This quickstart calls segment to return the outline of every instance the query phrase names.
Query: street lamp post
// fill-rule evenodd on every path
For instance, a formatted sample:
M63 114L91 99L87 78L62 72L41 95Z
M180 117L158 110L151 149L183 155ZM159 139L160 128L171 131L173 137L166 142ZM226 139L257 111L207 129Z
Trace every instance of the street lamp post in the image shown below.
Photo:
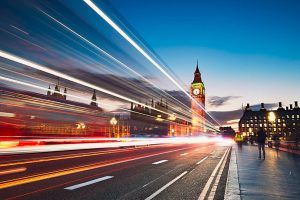
M274 127L276 119L276 116L274 112L272 111L268 113L268 118L267 116L268 122L272 123L271 124L271 130L268 135L268 136L270 140L270 137L274 134L272 132L274 131ZM270 144L269 145L270 147Z
M114 137L115 127L115 126L118 122L116 118L114 117L110 120L110 124L112 125L112 137Z

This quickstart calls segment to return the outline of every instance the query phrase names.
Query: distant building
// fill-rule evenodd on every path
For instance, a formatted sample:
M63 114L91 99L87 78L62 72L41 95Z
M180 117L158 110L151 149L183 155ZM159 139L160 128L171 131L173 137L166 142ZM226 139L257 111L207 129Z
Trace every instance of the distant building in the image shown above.
M191 130L191 123L184 120L178 118L172 114L167 114L170 112L169 107L167 102L165 102L161 99L160 101L154 102L154 100L151 101L150 108L143 106L139 104L135 104L131 103L130 122L130 133L140 135L149 135L170 136L186 136L190 134Z
M275 110L268 110L264 107L264 103L261 103L261 107L260 110L254 111L251 109L249 104L245 107L243 115L239 122L239 132L247 136L255 134L259 128L263 128L266 132L269 137L275 134L279 134L282 137L287 140L291 140L300 139L300 109L296 100L294 107L290 103L290 107L283 108L281 102L279 102L279 107Z
M54 91L52 90L50 84L48 88L47 95L48 97L52 97L58 99L66 100L67 92L67 88L64 89L64 93L62 94L60 90L59 80L58 78L58 82L55 86Z
M220 127L219 129L221 133L222 136L227 137L234 137L236 133L235 133L234 129L230 126L225 126L227 127Z
M0 135L18 135L22 136L41 135L72 136L98 136L113 137L130 136L129 125L125 123L123 119L118 118L117 124L113 126L110 122L111 118L109 114L104 112L102 108L98 107L96 94L95 90L92 96L90 105L88 104L72 101L67 99L67 89L64 89L62 93L58 83L52 91L50 86L46 95L27 91L21 91L10 88L0 87L0 99L2 103L0 107L0 112L8 113L10 117L0 116Z

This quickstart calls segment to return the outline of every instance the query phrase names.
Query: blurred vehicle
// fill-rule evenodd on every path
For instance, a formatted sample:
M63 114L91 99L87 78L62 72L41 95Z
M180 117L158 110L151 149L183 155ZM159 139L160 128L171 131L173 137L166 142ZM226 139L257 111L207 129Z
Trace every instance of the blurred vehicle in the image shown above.
M234 139L236 143L241 144L244 142L244 138L242 134L238 133L237 132Z

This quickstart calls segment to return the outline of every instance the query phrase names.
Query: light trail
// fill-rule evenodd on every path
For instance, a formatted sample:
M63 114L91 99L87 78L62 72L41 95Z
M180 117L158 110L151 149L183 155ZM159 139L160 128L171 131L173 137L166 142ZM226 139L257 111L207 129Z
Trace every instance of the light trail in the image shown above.
M27 35L29 35L29 33L13 25L10 25L11 27Z
M90 0L82 0L91 8L103 19L114 29L125 39L136 49L151 63L158 69L185 94L193 101L213 119L219 125L221 124L212 116L206 111L204 107L195 100L179 83L170 75L166 72L160 64L159 64L145 51L130 37L113 21L98 7Z
M1 76L0 75L0 79L2 79L2 80L18 84L25 86L31 87L37 89L47 91L49 91L49 89L44 88L30 83L28 83L13 79ZM96 103L100 103L101 102L91 100L89 99L74 95L70 94L64 94L64 93L52 90L51 89L50 91L61 94L75 98L87 101L88 100ZM119 108L122 110L135 113L149 117L153 118L157 118L154 116L149 115L142 113L137 112L127 109L123 108ZM154 109L156 110L163 113L168 114L170 113L167 113L158 109ZM192 122L188 119L181 118L177 117L180 119L185 120L189 122ZM115 107L109 104L107 104L101 103L104 104L106 106L111 107ZM168 121L175 123L175 122L165 119L163 120ZM0 52L1 54L1 50Z
M146 82L155 87L158 88L153 82L147 79L139 73L134 70L128 66L124 63L119 60L99 47L95 44L84 37L66 25L57 19L53 17L44 11L40 9L37 9L41 12L58 24L76 36L88 44L102 53L123 67L128 70L135 75L139 77ZM186 108L188 108L188 111L193 112L191 109L177 99L173 97L165 91L163 90L161 90L164 94L173 99L177 102L182 105ZM176 109L172 108L180 112L179 110L175 108ZM193 113L198 115L198 113L195 112ZM200 114L199 117L201 117Z
M163 152L139 156L131 158L121 159L111 160L113 161L100 162L92 164L78 166L65 169L57 170L49 172L37 174L25 177L8 180L0 182L0 189L2 189L16 186L39 181L57 177L68 175L85 171L101 168L118 164L134 161L152 157L170 153L190 149L195 147L184 147L186 148L182 148L173 150L163 151Z
M139 102L135 100L105 89L90 83L81 80L65 74L51 69L47 67L40 65L28 60L16 56L0 50L0 57L2 57L15 62L25 65L44 72L48 73L53 75L70 81L87 87L97 90L110 95L126 101L132 102L151 109L170 115L170 113L165 112L145 104ZM41 89L41 86L37 88ZM17 82L20 83L20 81Z
M27 83L13 79L8 78L4 77L0 77L0 79L11 82L34 88L46 91L48 91L50 90L45 88L32 84L28 83ZM85 98L74 95L69 94L65 94L65 95L79 99L87 101L92 101L89 99ZM133 111L124 108L120 108L120 109L125 111L132 112L143 115L149 117L156 118L153 116L149 115ZM101 103L104 104L106 106L115 108L115 106L108 104ZM64 93L55 91L53 90L51 90L50 91L55 92L64 95ZM157 111L167 114L169 114L160 110L156 109ZM182 120L187 120L188 122L188 119L184 119ZM95 101L93 102L100 103L96 101ZM167 120L165 121L170 121L168 120ZM55 107L57 107L56 105ZM171 120L170 122L172 122Z
M39 158L26 160L15 161L11 161L7 163L1 164L0 163L0 167L5 167L12 166L29 164L45 162L56 161L61 160L78 158L82 157L86 157L102 155L109 154L132 151L137 150L139 150L136 148L130 148L126 149L119 149L107 151L103 151L90 153L80 153L64 155L56 156L52 156ZM1 172L0 170L0 174L1 176Z
M0 170L0 175L5 175L15 173L23 172L27 170L27 168L25 167L21 167L19 168L8 169L1 171Z
M33 62L13 55L6 52L0 50L0 57L2 57L15 62L28 66L32 67L32 68L40 70L45 72L65 79L91 88L119 98L124 100L127 101L132 102L151 109L170 115L170 113L166 112L163 111L150 106L136 101L127 97L123 96L94 85L78 79L68 75L62 73L51 69ZM34 85L26 83L12 79L4 78L6 77L0 77L4 80L16 83L25 85L31 87L38 88L36 89L44 90L48 91L50 89L47 89ZM87 100L84 98L73 95L67 95L77 98ZM180 119L191 122L189 119L177 117ZM133 112L130 110L126 109L126 111L128 111ZM206 126L210 129L212 127ZM59 93L56 91L52 91L57 93Z

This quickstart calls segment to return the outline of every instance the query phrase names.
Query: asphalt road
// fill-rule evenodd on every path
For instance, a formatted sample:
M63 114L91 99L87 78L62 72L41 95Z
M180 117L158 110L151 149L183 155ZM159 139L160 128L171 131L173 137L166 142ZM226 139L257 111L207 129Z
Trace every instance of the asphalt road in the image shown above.
M214 143L204 143L200 144L171 144L155 145L135 148L97 149L29 154L0 156L0 199L55 199L59 200L64 199L131 199L162 199L166 200L171 199L223 199L224 195L230 152L230 148L226 146L220 146Z

